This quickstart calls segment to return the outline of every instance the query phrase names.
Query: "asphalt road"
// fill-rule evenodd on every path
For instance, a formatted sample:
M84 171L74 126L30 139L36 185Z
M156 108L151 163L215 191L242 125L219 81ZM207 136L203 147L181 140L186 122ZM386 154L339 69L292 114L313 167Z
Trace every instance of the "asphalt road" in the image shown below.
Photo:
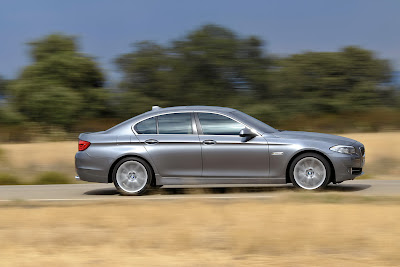
M273 198L283 193L292 192L295 188L291 185L272 185L236 186L216 185L211 188L207 188L201 191L196 191L196 186L165 187L155 190L151 190L147 195L136 197L120 196L112 184L104 184L88 183L86 184L46 185L32 185L0 186L0 201L28 200L37 201L87 201L120 199L121 200L148 200L197 199L236 199ZM348 195L383 196L400 196L400 180L356 180L354 181L348 181L341 184L328 186L326 192L339 192Z

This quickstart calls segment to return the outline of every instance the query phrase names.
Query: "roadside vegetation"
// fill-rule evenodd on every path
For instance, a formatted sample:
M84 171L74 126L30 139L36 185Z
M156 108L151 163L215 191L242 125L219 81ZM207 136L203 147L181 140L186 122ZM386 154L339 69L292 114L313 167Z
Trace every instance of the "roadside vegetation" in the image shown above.
M74 182L74 180L70 177L63 173L56 172L52 171L48 171L48 172L39 173L36 177L32 178L22 178L13 174L7 173L0 173L0 185L29 185L34 184L32 185L54 184L69 184Z
M393 70L390 61L379 57L372 51L357 46L346 46L337 51L321 52L311 51L279 57L267 49L265 41L256 36L246 36L217 25L204 25L168 43L161 44L145 40L135 43L129 53L115 56L115 63L121 79L113 81L107 80L108 75L99 65L93 57L81 51L77 37L59 33L43 36L28 43L31 64L20 70L20 75L13 80L0 79L0 141L9 142L56 141L76 139L77 133L104 130L126 119L149 110L154 105L166 106L187 105L216 105L237 108L279 129L316 131L336 133L345 132L374 132L400 129L400 98L398 85L391 81Z
M35 177L34 184L66 184L73 183L74 181L72 178L62 173L53 171L48 171L46 172L40 173Z
M0 185L16 185L20 184L20 179L16 176L12 174L8 173L0 173Z

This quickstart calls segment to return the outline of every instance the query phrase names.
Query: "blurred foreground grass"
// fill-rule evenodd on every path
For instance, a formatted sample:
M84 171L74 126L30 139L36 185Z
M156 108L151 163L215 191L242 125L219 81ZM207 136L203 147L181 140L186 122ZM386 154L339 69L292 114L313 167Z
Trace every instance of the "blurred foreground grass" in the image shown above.
M38 173L36 176L30 179L22 179L19 177L13 174L9 173L0 173L0 185L27 185L34 184L38 185L45 184L69 184L74 182L70 177L63 173L52 171L46 171L44 172Z
M51 142L16 144L4 144L0 145L0 173L4 173L16 177L19 183L29 184L46 183L59 183L74 182L75 171L74 162L74 156L77 150L77 142L68 141L66 142ZM365 175L359 178L388 179L399 179L400 175L400 132L381 132L379 133L358 133L342 134L342 136L348 137L362 142L366 147L366 164L364 169ZM37 176L49 176L46 172L52 172L54 177L53 179L47 177L42 179Z
M45 264L60 266L84 266L88 265L105 266L113 265L120 266L264 266L268 265L291 266L396 266L400 264L400 224L400 207L397 200L383 203L371 201L361 202L348 201L351 204L324 203L315 199L316 194L306 194L303 198L271 200L205 200L201 201L173 200L164 202L154 201L78 203L47 204L28 202L14 202L0 204L0 233L1 245L0 256L5 266L41 266ZM314 198L313 204L307 201L309 197Z

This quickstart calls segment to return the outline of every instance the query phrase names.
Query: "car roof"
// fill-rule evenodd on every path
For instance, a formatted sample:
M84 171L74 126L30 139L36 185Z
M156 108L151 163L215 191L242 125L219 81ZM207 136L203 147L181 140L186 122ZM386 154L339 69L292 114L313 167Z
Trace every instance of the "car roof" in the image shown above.
M235 111L235 109L225 107L211 106L174 106L176 107L159 108L149 111L144 114L149 115L155 115L165 113L173 112L192 111L205 111L218 112L222 112L227 113Z

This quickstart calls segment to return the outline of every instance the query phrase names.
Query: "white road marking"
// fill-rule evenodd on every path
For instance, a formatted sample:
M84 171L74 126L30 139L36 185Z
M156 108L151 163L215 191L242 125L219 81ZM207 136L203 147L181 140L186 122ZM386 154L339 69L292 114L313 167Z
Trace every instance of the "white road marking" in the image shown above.
M130 196L132 197L126 196L122 196L119 198L73 198L69 199L65 198L55 199L0 199L0 202L4 202L25 201L93 201L116 200L168 200L191 199L258 199L271 198L275 197L270 195L242 196L190 196L184 195L186 196L179 196L157 197L146 197Z
M284 192L292 191L293 187L290 185L275 185L269 186L249 185L251 186L243 185L239 187L252 187L256 188L263 187L267 188L258 192L253 192L249 190L242 192L212 193L196 194L184 193L186 192L178 193L160 190L143 196L136 196L128 197L120 196L114 187L101 184L73 184L71 185L30 185L0 186L0 203L24 201L41 201L45 202L56 201L62 202L73 201L77 202L96 201L114 201L118 200L147 201L187 200L216 199L224 200L244 199L269 199L278 197ZM357 180L355 181L348 181L340 185L332 186L328 187L327 193L337 193L351 195L376 196L400 196L400 180ZM192 186L176 187L166 186L166 189L173 188L199 188ZM224 185L223 187L237 187Z

